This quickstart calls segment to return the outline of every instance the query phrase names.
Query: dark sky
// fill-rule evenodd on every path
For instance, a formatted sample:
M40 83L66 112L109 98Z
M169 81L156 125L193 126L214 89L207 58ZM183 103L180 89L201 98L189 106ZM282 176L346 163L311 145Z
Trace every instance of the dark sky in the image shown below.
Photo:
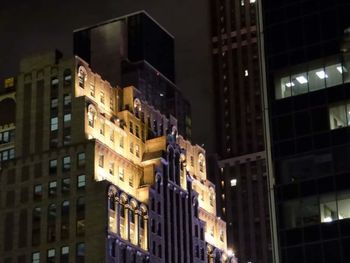
M175 52L177 84L192 104L193 132L193 138L196 143L200 144L204 143L209 152L213 147L212 88L212 83L210 59L209 14L208 0L116 0L112 1L102 0L97 1L93 0L6 0L1 2L0 13L0 79L13 75L17 72L19 59L26 55L56 48L62 51L66 55L72 55L72 30L140 10L145 10L169 31L175 38Z

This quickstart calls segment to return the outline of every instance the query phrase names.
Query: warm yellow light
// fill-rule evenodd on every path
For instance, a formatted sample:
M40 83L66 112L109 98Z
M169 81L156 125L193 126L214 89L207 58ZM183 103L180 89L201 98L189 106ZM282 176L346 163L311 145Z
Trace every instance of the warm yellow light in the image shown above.
M231 257L235 255L232 249L228 249L227 252L228 257Z

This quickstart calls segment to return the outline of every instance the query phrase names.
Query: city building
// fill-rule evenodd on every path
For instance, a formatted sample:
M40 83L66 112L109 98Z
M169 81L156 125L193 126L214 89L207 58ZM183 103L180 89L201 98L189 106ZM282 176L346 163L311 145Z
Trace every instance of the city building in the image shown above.
M162 112L148 101L137 86L121 86L113 85L97 72L84 60L77 56L65 58L59 51L25 57L21 61L18 77L7 80L0 98L1 159L0 188L0 262L8 263L73 262L122 262L129 263L162 262L167 263L236 262L235 257L227 251L226 223L217 216L215 186L207 178L205 149L193 144L178 133L178 120L172 115Z
M268 156L269 162L268 171L271 187L272 212L276 219L273 226L276 249L274 257L277 262L301 262L308 263L313 262L332 263L349 262L350 231L350 179L349 175L350 169L348 157L350 140L349 131L349 73L350 67L349 62L350 2L341 0L329 1L272 1L262 1L261 16L263 27L262 47L266 77L264 91L267 126L266 127Z
M175 85L174 46L174 37L144 11L134 13L107 21L91 26L79 29L74 31L74 53L83 59L87 62L108 81L113 85L128 86L132 85L138 87L142 94L143 98L150 102L154 107L164 113L173 115L179 120L178 127L180 133L187 139L191 138L191 111L189 102L185 99L181 92Z
M212 170L211 174L216 176L212 179L216 184L218 193L217 197L221 209L220 213L227 223L227 230L228 244L233 250L240 262L257 262L266 263L271 262L272 254L266 163L265 143L264 133L260 66L258 12L256 0L237 0L233 1L213 0L211 4L211 40L213 64L213 90L215 102L216 140L216 155L211 158Z

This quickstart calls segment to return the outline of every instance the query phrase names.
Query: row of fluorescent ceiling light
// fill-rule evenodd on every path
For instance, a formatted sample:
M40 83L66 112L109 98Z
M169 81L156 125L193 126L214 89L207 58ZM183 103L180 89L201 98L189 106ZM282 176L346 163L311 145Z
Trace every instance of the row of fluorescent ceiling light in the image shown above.
M320 79L324 79L329 77L328 76L324 70L319 70L321 71L317 71L316 74ZM308 82L307 78L305 76L301 75L295 78L300 84L304 84ZM346 68L343 66L337 66L336 68L341 75L343 72L347 72ZM291 87L295 86L294 82L289 82L285 84L287 87Z

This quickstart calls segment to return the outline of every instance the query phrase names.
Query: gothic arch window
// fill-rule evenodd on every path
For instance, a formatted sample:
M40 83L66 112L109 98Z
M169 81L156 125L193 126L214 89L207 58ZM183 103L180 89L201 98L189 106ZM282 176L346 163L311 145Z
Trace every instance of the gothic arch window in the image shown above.
M128 206L127 201L128 203L128 198L126 194L124 193L123 192L120 196L120 218L119 216L120 222L120 230L119 228L121 238L122 238L125 240L127 240L128 236Z
M80 66L78 69L78 75L79 87L84 88L85 86L85 85L87 78L87 72L85 68L86 67Z
M140 117L140 113L142 109L141 105L141 101L137 98L135 98L134 101L134 112L136 117Z
M108 221L109 231L116 233L117 233L117 210L118 206L116 201L117 197L117 190L114 186L110 186L108 190Z
M91 103L88 107L88 122L89 126L93 128L95 125L96 118L97 116L97 112L95 108Z
M148 235L147 230L148 232L148 211L146 206L142 204L140 206L140 218L139 227L140 231L139 236L139 244L142 249L147 250L147 246L148 240L147 241Z
M137 213L137 203L133 198L130 202L129 211L129 217L130 221L129 226L129 232L130 234L129 239L133 244L137 244L137 234L138 236L137 230L138 226Z
M117 190L114 186L110 186L108 192L108 205L109 209L114 210L115 210L115 198L117 194Z

